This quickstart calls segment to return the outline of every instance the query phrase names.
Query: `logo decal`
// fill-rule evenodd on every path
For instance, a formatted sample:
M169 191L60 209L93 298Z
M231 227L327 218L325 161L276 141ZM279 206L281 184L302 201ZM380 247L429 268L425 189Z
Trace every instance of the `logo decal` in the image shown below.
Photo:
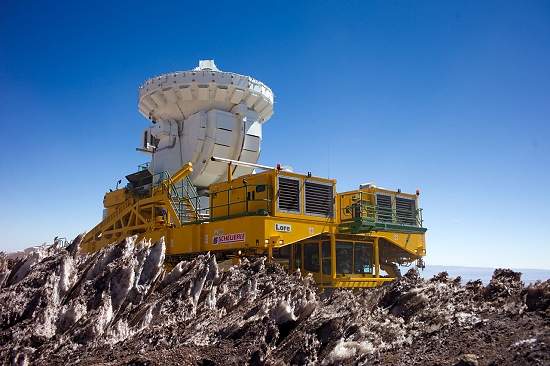
M217 234L213 236L213 244L222 244L226 243L243 242L245 241L245 233L230 233L228 234Z
M282 224L276 223L275 226L275 230L281 232L291 232L292 228L291 229L291 225L287 224Z

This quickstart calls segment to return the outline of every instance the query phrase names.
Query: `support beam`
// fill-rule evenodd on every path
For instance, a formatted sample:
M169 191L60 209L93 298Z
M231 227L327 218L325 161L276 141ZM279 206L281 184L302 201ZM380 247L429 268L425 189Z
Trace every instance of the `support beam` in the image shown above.
M331 274L333 279L336 279L336 236L334 233L330 233L331 253Z
M232 162L229 162L227 166L227 182L230 183L232 182ZM228 193L229 195L229 192Z
M375 238L374 239L374 249L375 273L375 277L378 278L380 277L380 267L379 248L379 238L377 237Z
M237 166L242 166L256 168L266 170L272 170L276 168L268 166L252 163L250 163L242 161L223 158L212 156L210 160L218 162L230 163Z
M171 178L169 184L175 185L176 184L184 178L193 172L192 164L189 161L188 163L183 165Z

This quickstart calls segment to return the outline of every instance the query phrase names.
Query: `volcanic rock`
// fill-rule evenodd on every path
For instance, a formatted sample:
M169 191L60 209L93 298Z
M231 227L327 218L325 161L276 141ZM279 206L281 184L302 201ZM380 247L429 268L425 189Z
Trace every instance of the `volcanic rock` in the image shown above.
M425 282L413 268L397 281L377 289L319 291L311 277L299 273L287 274L282 267L263 258L243 259L239 264L220 267L215 255L207 253L168 269L164 267L165 245L162 240L156 243L139 242L133 237L89 255L78 254L79 239L66 248L58 244L43 247L14 258L0 254L0 358L3 364L71 365L166 365L170 364L217 365L365 364L392 365L550 365L550 280L524 287L520 273L505 269L497 269L487 287L478 280L461 285L460 280L442 273Z

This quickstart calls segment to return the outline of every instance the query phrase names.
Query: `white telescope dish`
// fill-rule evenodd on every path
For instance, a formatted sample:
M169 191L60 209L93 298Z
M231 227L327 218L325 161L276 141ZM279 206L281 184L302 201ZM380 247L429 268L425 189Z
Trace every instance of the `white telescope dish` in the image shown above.
M262 134L262 124L270 118L273 112L273 93L265 84L253 78L229 72L220 71L215 65L213 60L199 61L199 66L193 70L166 74L147 80L139 89L138 109L143 115L152 121L153 125L145 130L142 142L142 149L153 153L150 167L151 173L158 173L163 171L174 172L189 161L193 163L194 171L191 177L192 182L198 187L206 187L225 178L227 174L227 164L210 160L212 156L252 163L256 163L259 157ZM252 172L253 168L245 166L235 166L233 176L237 177Z

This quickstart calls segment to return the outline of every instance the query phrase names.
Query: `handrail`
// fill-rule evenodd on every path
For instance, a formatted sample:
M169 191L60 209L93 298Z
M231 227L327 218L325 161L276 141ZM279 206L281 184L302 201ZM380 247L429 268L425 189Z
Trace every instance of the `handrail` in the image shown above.
M197 192L188 175L192 170L191 164L189 163L183 167L172 177L169 172L165 171L157 173L153 176L153 188L151 192L152 195L155 189L167 190L168 195L173 206L178 216L179 220L183 223L185 218L190 218L184 215L182 204L189 202L196 218L199 219L199 197ZM177 186L175 185L181 181L181 185ZM181 189L181 196L178 190ZM195 204L193 204L193 200L195 200Z
M243 185L220 190L210 193L211 201L211 205L208 207L197 207L196 211L198 215L198 221L205 221L210 219L219 219L236 215L231 213L231 208L240 205L244 205L244 210L240 210L238 215L245 214L259 214L259 211L263 211L267 214L271 214L271 184L243 184ZM247 194L250 188L254 189L259 186L265 186L268 198L248 199ZM227 203L215 205L212 205L212 197L217 194L222 194L227 192L228 199ZM236 201L231 201L231 192L234 192L238 190L244 190L244 199ZM263 202L266 204L259 208L251 211L249 204L254 202ZM227 208L227 215L219 215L214 218L211 215L221 208ZM190 197L191 201L194 197Z
M167 184L169 184L174 185L178 183L183 179L193 172L192 163L188 163L184 165L177 171L176 171L172 177L171 176L167 182Z
M341 208L341 217L351 214L352 219L342 219L343 223L357 220L358 219L371 222L390 223L400 225L408 225L422 227L423 223L422 212L422 208L416 208L412 210L402 210L395 207L381 207L372 203L368 200L363 199L363 195L374 197L376 193L358 191L357 193L350 193L359 197L351 205Z
M266 198L266 199L243 200L239 201L235 201L225 204L214 206L212 206L208 208L203 208L200 210L208 210L208 209L212 210L216 208L226 207L234 205L241 204L249 202L263 202L270 203L271 200ZM266 211L270 213L269 205L266 205ZM246 210L244 211L249 213L258 211L259 210L249 211L251 210Z

